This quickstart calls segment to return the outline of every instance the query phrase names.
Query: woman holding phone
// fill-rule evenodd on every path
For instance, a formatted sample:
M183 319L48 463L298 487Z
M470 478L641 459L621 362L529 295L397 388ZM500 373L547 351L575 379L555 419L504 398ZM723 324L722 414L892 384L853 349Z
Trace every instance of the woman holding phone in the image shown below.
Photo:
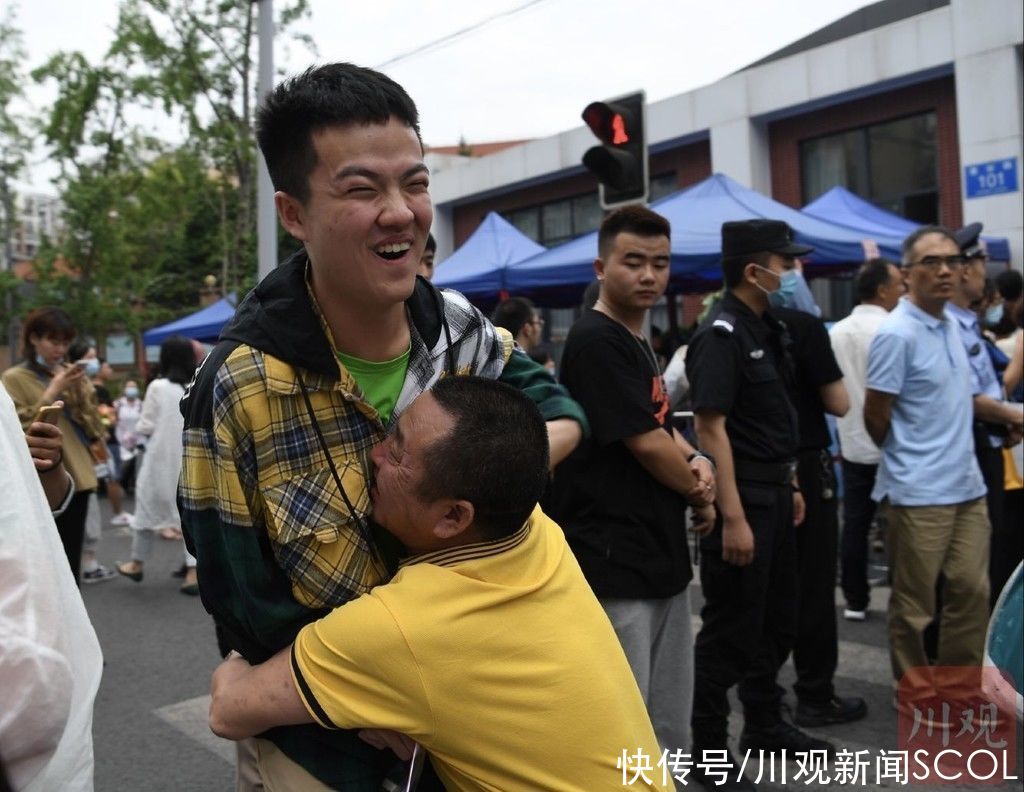
M98 485L90 446L103 441L105 430L98 417L94 391L85 376L84 366L65 365L68 346L77 334L71 316L58 307L49 306L32 310L24 319L21 343L22 362L6 370L2 376L2 382L15 404L23 429L28 431L41 408L61 399L65 404L56 421L63 436L63 463L73 480L76 490L65 510L56 520L59 535L75 580L79 581L82 545L89 498Z

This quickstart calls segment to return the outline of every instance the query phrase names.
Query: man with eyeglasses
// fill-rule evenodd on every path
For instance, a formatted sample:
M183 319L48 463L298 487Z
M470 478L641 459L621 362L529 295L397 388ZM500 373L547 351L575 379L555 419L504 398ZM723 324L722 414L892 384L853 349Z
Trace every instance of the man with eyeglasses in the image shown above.
M912 668L928 666L923 635L935 612L935 586L941 572L946 581L937 662L938 666L981 666L988 612L988 576L989 526L984 483L974 452L973 433L975 387L958 324L946 310L965 262L953 232L942 226L924 226L907 237L901 248L908 293L881 325L870 346L864 410L865 429L883 452L872 497L887 507L892 583L889 616L891 662L896 683Z
M510 297L499 304L496 308L492 317L492 323L497 327L507 329L512 335L516 342L525 352L529 353L539 346L541 342L544 322L529 299L521 297Z
M987 256L980 239L982 224L974 222L954 234L966 260L955 280L955 289L947 309L959 326L961 340L968 356L971 372L974 412L974 450L987 488L986 499L991 527L990 582L990 604L994 605L1017 560L1010 551L1012 540L1004 534L1006 530L1019 531L1019 525L1005 526L1005 505L1004 470L1002 447L1011 434L1009 426L1018 421L1023 405L1004 403L1001 383L987 349L987 342L982 334L978 317L972 306L984 298ZM1020 434L1011 439L1019 442Z

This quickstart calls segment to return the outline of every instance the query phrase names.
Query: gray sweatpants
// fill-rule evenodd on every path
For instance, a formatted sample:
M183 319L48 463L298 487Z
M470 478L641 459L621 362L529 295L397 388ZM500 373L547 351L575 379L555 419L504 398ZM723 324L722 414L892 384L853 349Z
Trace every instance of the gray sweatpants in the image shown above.
M663 750L690 750L690 730L694 677L692 624L689 589L666 599L600 599L601 603L619 639L645 702L658 740Z

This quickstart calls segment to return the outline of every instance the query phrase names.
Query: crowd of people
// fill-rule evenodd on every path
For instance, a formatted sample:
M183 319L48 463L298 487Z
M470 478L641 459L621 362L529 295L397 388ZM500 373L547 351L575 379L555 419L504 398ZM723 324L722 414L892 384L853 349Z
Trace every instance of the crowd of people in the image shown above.
M653 347L643 328L669 285L671 228L659 214L636 205L611 212L601 223L591 298L567 337L556 380L541 345L544 318L525 298L504 300L490 321L460 294L432 286L431 203L416 106L402 87L381 73L343 63L310 68L272 90L257 112L257 139L275 187L279 220L302 247L248 294L201 365L189 340L172 337L161 347L159 375L144 392L131 380L116 401L106 392L94 348L72 349L77 330L63 309L41 308L25 317L22 361L3 374L0 416L17 502L1 507L0 520L20 523L19 547L0 534L1 586L52 572L52 585L0 598L0 629L19 640L28 663L3 650L0 689L0 761L14 789L91 789L92 759L88 731L102 660L75 583L103 567L83 558L90 499L104 480L117 522L133 528L132 557L111 572L141 583L155 532L180 527L184 536L183 593L198 594L214 621L223 662L212 677L210 727L237 744L237 789L577 790L674 788L672 780L642 773L644 757L693 755L690 777L716 789L753 790L728 742L729 690L736 686L743 714L740 750L833 753L833 744L804 730L864 718L867 704L834 688L838 656L835 587L840 544L846 619L862 622L868 615L867 541L877 503L886 517L892 588L889 617L894 687L912 667L981 664L990 595L1021 557L1019 504L1004 492L1024 427L1024 407L1007 401L1021 379L1020 330L1000 375L987 333L993 321L1020 326L1020 294L993 307L978 228L923 227L905 239L901 261L869 260L855 274L859 306L828 332L798 262L811 253L780 220L742 220L722 225L722 288L679 360L693 432L675 428L663 370L675 357ZM118 466L143 446L132 515L122 510ZM796 672L794 716L787 718L777 671L791 656ZM844 495L842 533L828 414L837 417ZM695 635L691 594L696 564L704 600ZM59 540L73 575L62 574L51 555ZM688 530L699 537L699 560L691 556Z

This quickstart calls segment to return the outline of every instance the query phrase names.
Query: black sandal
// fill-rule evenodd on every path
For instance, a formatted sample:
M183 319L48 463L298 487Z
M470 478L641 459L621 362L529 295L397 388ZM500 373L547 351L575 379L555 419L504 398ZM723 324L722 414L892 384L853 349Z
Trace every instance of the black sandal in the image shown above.
M142 581L143 577L143 571L130 572L125 569L127 562L118 562L116 565L116 570L119 574L132 580L137 583Z

